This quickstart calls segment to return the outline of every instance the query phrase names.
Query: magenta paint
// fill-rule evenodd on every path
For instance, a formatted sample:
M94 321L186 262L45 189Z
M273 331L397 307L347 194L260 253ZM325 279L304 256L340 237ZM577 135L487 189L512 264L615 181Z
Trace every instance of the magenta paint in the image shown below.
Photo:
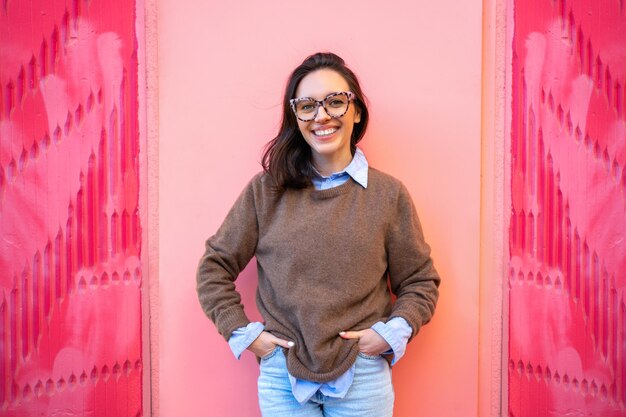
M142 356L142 289L143 277L141 209L139 203L138 65L134 2L36 0L31 2L4 2L0 14L0 284L0 411L5 416L50 415L60 414L142 416L144 360Z
M509 234L509 278L508 414L515 417L563 415L622 416L626 401L626 317L624 313L624 290L626 286L626 129L623 86L626 79L626 15L622 2L588 2L573 0L560 0L555 2L514 2L515 31L513 41L511 155L511 197L512 211Z

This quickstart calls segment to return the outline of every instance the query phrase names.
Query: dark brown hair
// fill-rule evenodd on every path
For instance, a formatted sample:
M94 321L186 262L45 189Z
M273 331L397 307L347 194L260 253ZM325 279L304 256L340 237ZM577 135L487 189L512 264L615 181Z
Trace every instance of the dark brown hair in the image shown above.
M310 146L305 141L298 127L297 120L290 107L290 99L295 98L295 93L300 82L306 75L321 69L330 69L340 74L346 81L351 92L355 94L354 102L360 112L360 122L354 125L350 143L352 155L356 150L356 145L362 138L367 127L369 116L365 98L356 76L346 65L342 58L332 53L317 53L308 57L293 71L288 80L283 99L283 109L281 125L277 136L266 145L262 160L263 169L273 179L276 190L281 192L289 188L304 188L311 184L312 171Z

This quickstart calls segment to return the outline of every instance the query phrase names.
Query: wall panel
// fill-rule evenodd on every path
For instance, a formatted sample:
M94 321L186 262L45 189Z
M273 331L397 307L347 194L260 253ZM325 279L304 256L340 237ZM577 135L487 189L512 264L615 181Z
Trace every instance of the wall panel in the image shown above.
M0 10L0 411L5 416L64 415L91 415L142 416L142 331L141 296L143 263L141 254L142 230L139 203L139 167L137 41L135 33L135 1L36 0L30 1L2 1Z
M512 57L511 197L509 277L509 412L511 416L585 415L606 417L623 415L626 402L626 244L626 94L626 13L622 1L535 0L514 2L514 31Z

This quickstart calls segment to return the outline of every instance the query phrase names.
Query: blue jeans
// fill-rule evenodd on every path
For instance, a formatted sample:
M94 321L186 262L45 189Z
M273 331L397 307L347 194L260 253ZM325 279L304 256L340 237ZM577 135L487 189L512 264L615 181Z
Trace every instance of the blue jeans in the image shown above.
M263 417L323 417L391 417L393 413L394 394L391 378L391 370L387 361L380 356L374 357L359 354L356 361L355 373L352 385L344 398L334 398L325 396L318 392L309 401L302 405L296 401L292 393L286 365L286 360L282 348L278 348L272 353L261 360L260 371L258 382L259 405Z

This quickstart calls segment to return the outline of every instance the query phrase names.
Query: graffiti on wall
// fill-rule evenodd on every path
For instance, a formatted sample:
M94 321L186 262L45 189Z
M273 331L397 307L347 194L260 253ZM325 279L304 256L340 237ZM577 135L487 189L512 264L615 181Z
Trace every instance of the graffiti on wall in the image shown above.
M509 413L511 417L564 415L609 417L623 416L626 403L626 41L626 11L622 1L535 0L515 2L512 83L511 186L512 210L510 219L509 300Z
M8 416L45 415L111 415L136 417L142 415L141 294L142 278L137 97L137 48L134 1L60 0L4 1L0 5L0 414Z

